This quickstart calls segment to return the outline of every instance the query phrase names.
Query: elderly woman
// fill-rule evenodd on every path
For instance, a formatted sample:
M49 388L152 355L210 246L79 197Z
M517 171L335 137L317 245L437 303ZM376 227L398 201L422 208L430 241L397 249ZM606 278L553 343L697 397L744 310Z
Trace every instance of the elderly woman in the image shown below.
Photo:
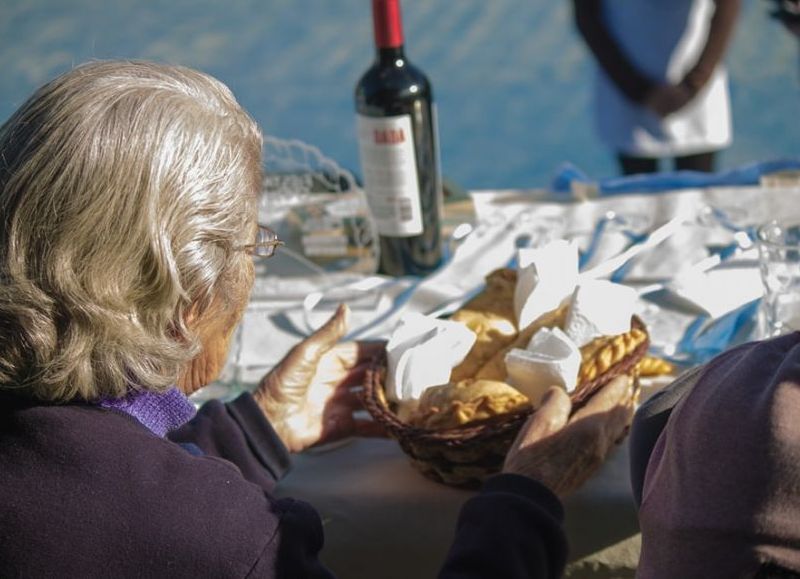
M354 418L358 398L353 391L380 345L338 343L348 320L343 307L320 331L295 347L255 390L227 404L212 401L196 412L186 396L215 379L226 357L229 339L243 312L254 276L253 259L269 257L279 243L269 230L256 224L256 199L262 179L260 131L221 83L203 74L183 68L136 62L99 62L78 67L40 88L0 129L0 549L0 577L331 577L317 557L323 544L321 518L304 502L273 497L273 486L289 466L289 454L350 434L375 434L375 424ZM563 567L566 553L558 495L571 491L597 467L629 422L631 390L626 380L616 380L569 420L570 401L556 389L523 430L508 457L505 470L465 504L441 576L555 577Z

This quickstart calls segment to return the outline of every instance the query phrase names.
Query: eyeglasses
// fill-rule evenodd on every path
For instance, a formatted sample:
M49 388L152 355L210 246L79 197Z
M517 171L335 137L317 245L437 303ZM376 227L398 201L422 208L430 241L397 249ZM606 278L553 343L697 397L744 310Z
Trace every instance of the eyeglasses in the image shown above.
M268 258L273 256L277 247L285 243L277 238L277 234L267 226L259 224L256 236L255 243L243 245L239 248L248 252L250 255L261 258Z

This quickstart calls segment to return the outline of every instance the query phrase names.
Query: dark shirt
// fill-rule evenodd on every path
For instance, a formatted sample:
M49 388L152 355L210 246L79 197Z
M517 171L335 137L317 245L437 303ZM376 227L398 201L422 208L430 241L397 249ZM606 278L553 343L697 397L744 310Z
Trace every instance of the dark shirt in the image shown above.
M231 403L208 402L192 421L166 439L158 438L128 414L84 404L49 405L0 393L0 578L11 578L244 577L328 578L332 576L317 558L324 542L320 518L314 509L302 501L274 498L272 488L289 466L288 454L252 399L247 393ZM558 499L543 486L522 476L502 475L491 479L480 493L466 501L458 521L454 541L440 574L443 578L502 577L554 578L561 575L566 559L566 544L561 525L564 513Z

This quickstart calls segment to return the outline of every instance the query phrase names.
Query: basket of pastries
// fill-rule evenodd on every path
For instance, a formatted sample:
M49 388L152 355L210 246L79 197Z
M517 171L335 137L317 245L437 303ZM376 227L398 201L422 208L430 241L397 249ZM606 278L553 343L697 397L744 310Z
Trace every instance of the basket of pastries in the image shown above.
M366 409L398 442L415 467L429 478L454 486L473 487L501 469L506 454L523 423L537 407L545 391L554 384L565 386L576 410L599 389L621 373L633 376L663 374L673 370L666 361L646 356L649 343L647 328L633 312L634 293L629 310L616 313L627 321L610 327L613 333L598 335L598 325L592 325L581 312L597 310L596 317L603 317L603 295L592 297L592 293L631 290L608 282L578 283L576 255L573 276L563 274L563 256L556 256L558 274L547 274L547 260L518 269L500 268L487 276L485 288L445 321L424 321L431 324L456 324L440 332L442 325L423 328L424 336L437 335L432 341L417 340L414 346L392 361L394 334L388 343L387 355L376 361L368 374L362 395ZM449 331L465 328L475 337L465 345L457 339L438 349L434 342ZM436 367L448 352L462 348L467 354L444 373ZM414 379L431 382L403 400L403 388L414 384ZM543 278L556 280L550 290L542 282ZM539 282L539 291L531 291L531 279ZM578 337L575 342L567 334Z

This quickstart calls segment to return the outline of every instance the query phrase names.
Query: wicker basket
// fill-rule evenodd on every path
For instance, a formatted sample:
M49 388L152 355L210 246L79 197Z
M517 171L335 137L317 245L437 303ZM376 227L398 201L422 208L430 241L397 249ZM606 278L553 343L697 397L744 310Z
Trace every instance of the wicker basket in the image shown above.
M478 486L486 477L500 471L506 454L522 425L532 411L525 411L500 415L487 420L467 424L456 428L437 430L429 430L411 426L400 421L385 396L386 359L382 358L375 361L366 378L362 399L366 408L375 420L382 424L410 458L412 465L428 477L448 485L471 488ZM621 360L593 379L579 384L571 394L573 410L583 405L593 393L619 375L630 374L648 349L650 340L646 339ZM647 333L644 324L634 316L631 326Z

